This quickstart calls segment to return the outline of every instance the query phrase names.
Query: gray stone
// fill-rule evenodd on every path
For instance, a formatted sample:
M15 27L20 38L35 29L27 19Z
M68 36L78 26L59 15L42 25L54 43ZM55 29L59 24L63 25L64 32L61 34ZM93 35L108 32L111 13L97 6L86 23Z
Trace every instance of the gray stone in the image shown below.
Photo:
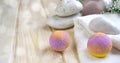
M120 33L120 20L119 22L120 18L113 15L111 16L103 16L95 18L92 20L91 21L89 25L89 27L92 31L97 32L102 32L107 34L111 34L115 35ZM114 18L115 17L117 18Z
M105 8L105 6L103 2L99 1L90 1L86 3L84 3L84 4L82 12L82 15L86 15L95 14L100 14L104 12Z

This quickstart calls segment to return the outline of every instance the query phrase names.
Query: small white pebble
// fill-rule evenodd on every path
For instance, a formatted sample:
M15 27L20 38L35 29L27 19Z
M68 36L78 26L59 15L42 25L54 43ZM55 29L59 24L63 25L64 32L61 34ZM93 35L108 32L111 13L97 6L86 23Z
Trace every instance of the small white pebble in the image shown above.
M70 16L78 13L83 9L83 5L78 1L74 0L63 0L57 5L59 6L57 6L55 11L56 15L64 17L66 16Z

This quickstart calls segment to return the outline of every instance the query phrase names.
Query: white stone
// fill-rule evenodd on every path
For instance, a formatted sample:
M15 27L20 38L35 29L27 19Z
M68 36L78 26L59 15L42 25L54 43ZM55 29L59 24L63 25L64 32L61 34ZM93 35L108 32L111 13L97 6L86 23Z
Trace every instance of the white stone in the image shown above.
M55 28L56 29L65 29L73 26L74 25L73 21L75 20L73 19L77 19L75 18L81 15L79 14L77 14L72 16L66 17L62 17L56 16L56 15L48 19L47 24L51 27Z
M89 25L89 27L92 31L97 32L102 32L108 34L115 34L113 35L118 34L120 34L120 18L114 15L112 16L113 15L109 16L110 15L106 16L105 15L100 17L95 18L92 20L91 21Z
M93 21L93 19L98 17L102 15L96 14L95 14L93 15L82 16L77 18L76 17L76 21L73 22L75 22L74 24L75 26L75 23L77 24L78 23L78 24L82 26L82 28L85 28L85 31L89 31L90 34L95 33L89 29L89 25L92 19ZM79 28L81 26L76 26ZM77 21L78 21L77 23L76 22Z
M93 15L89 15L77 18L81 21L79 21L83 26L84 27L88 30L92 32L102 32L107 34L111 34L115 35L120 33L120 19L118 15L114 14L95 14Z
M55 10L57 15L60 16L68 16L78 13L83 9L83 5L78 1L74 0L62 0L58 5L56 8L56 10Z

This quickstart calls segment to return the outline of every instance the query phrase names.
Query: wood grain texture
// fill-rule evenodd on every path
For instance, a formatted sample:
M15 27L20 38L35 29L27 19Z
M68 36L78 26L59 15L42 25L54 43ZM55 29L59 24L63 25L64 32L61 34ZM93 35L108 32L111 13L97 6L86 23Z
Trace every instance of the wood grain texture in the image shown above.
M11 61L11 48L12 46L11 45L13 44L13 40L15 35L15 26L17 17L19 4L19 0L0 0L0 63L8 63L9 61L10 59Z
M55 11L54 11L57 5L60 1L58 0L11 0L16 2L16 6L13 6L15 5L11 3L10 5L11 5L15 8L11 9L10 16L11 16L13 12L13 16L11 17L7 17L4 19L10 18L11 20L9 21L13 21L14 19L14 22L10 22L12 23L11 26L12 25L11 28L10 27L7 23L10 23L6 19L6 26L8 26L9 26L9 28L8 27L6 28L10 29L12 29L11 33L16 33L15 34L14 39L15 40L10 43L11 45L12 43L11 48L11 54L10 63L47 63L45 62L50 63L80 63L78 59L78 57L75 42L73 32L73 28L67 29L63 31L67 31L70 35L71 37L71 41L69 47L63 52L57 52L51 49L50 45L49 44L49 36L50 36L52 32L56 31L56 29L54 29L46 25L46 22L48 18L53 16L54 14L55 16ZM0 22L3 26L2 20ZM0 59L0 63L2 60L3 59ZM1 62L4 63L8 63L6 62ZM5 9L9 9L9 6L8 8ZM4 17L7 16L6 14ZM10 33L8 30L9 34L11 34ZM13 37L9 38L12 39L12 38ZM11 2L10 0L9 2ZM3 5L2 3L1 5ZM3 36L2 34L1 36ZM14 31L15 29L15 32Z

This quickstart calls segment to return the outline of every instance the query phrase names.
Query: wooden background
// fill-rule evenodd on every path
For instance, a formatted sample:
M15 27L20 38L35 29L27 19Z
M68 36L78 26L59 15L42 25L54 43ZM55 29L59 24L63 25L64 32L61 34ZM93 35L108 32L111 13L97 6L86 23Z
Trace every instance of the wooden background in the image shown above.
M51 16L55 15L54 10L59 2L59 0L0 0L0 43L1 43L0 47L1 52L0 53L0 63L37 63L80 63L80 61L77 54L76 46L75 42L74 37L73 27L64 31L66 31L70 34L71 38L71 41L69 47L63 52L56 52L51 49L49 43L49 37L52 32L56 30L46 25L47 18L51 17Z

